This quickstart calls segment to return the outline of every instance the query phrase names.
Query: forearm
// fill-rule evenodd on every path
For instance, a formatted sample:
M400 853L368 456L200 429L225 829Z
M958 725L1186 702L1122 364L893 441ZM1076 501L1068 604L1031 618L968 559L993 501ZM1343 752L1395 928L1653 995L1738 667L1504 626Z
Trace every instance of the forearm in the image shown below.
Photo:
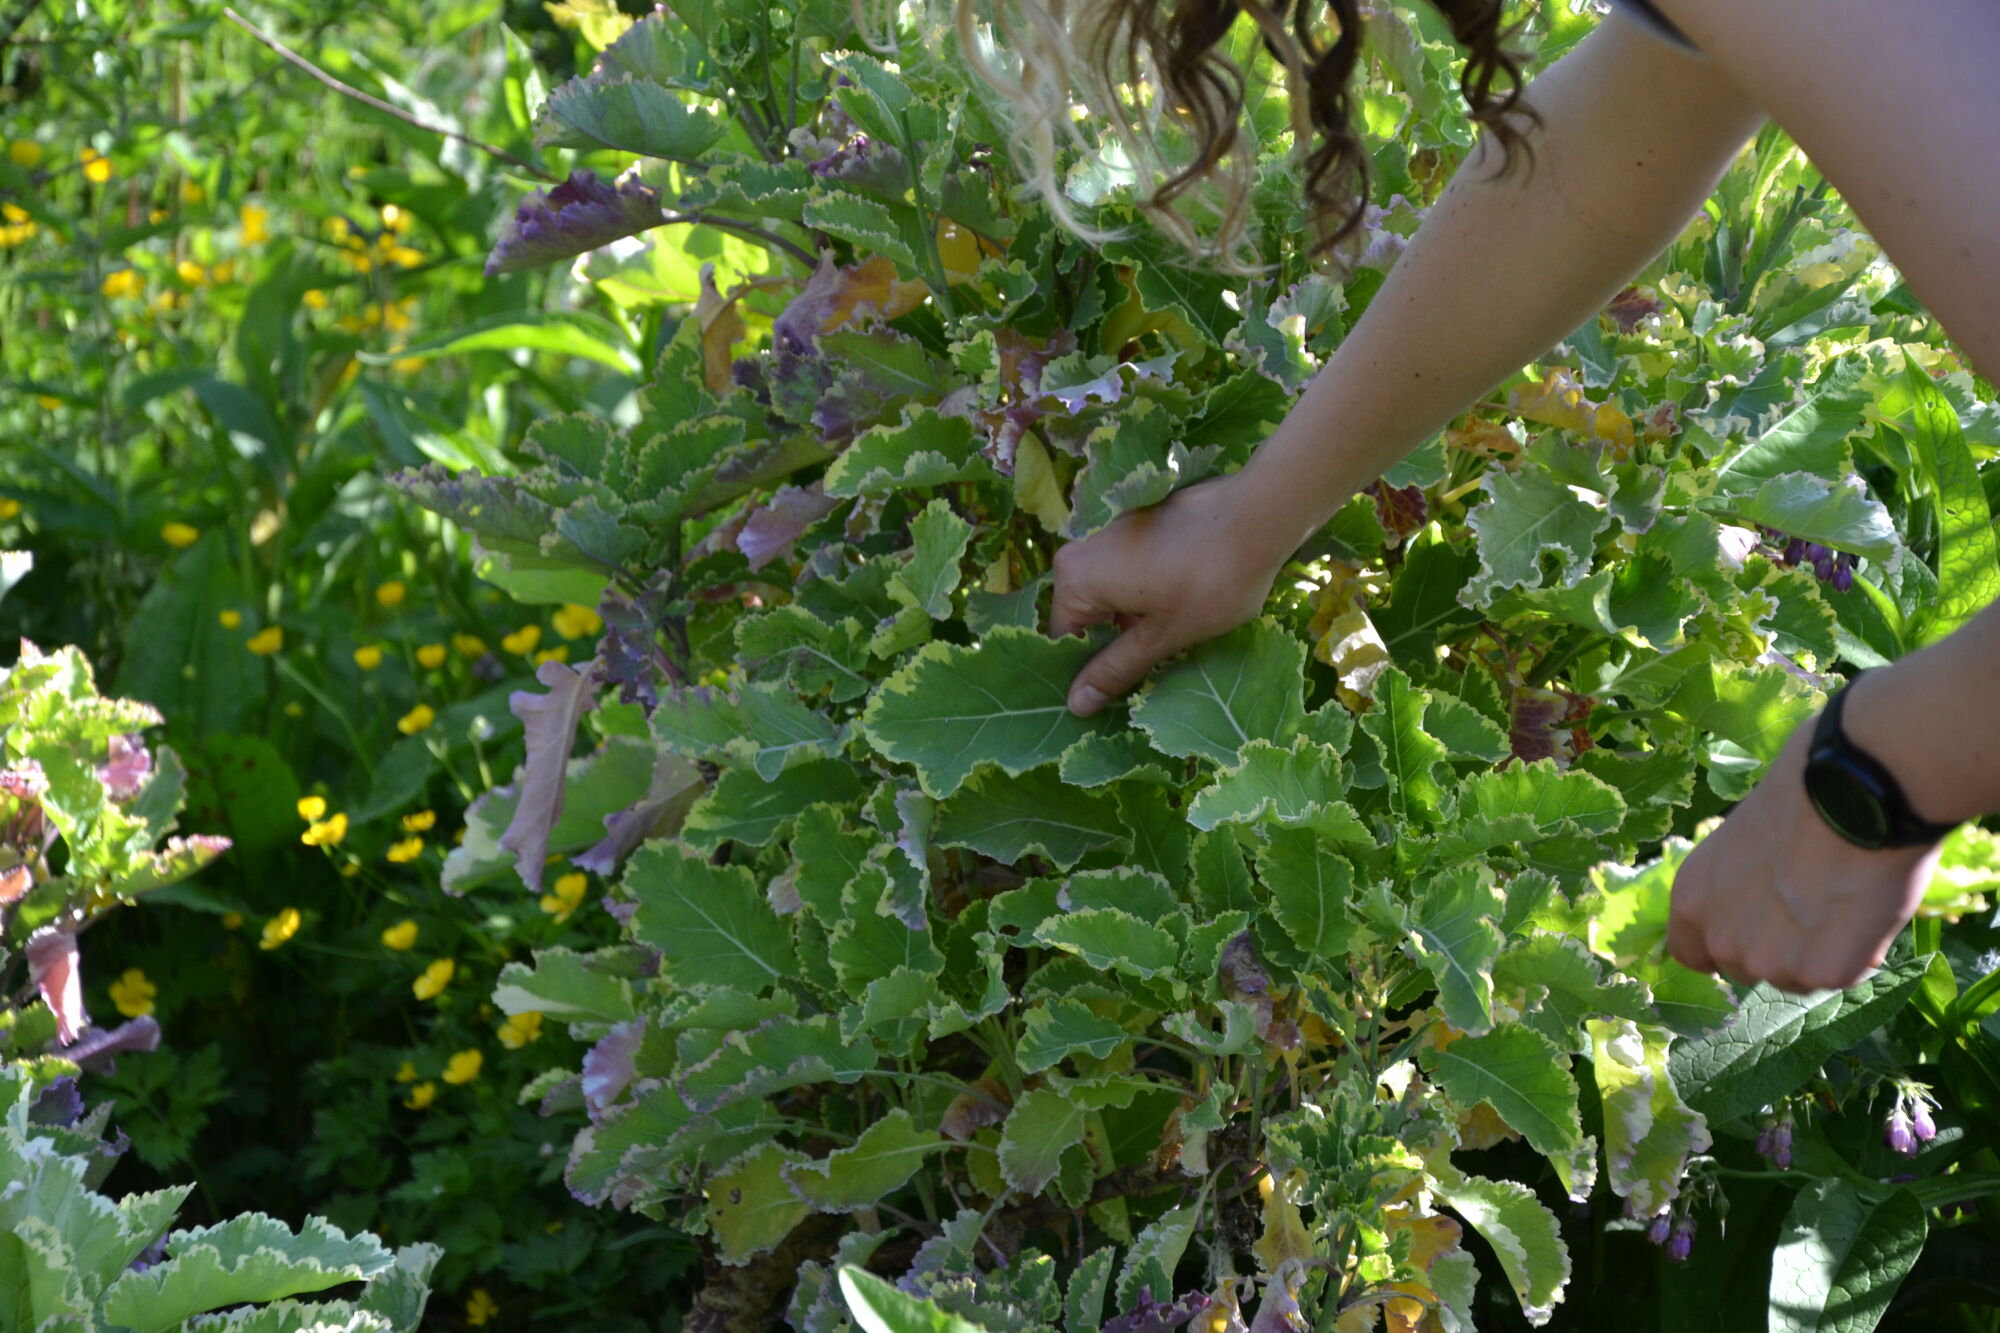
M1902 786L1915 812L1928 821L1958 822L2000 810L2000 602L1989 606L1949 637L1868 675L1855 686L1843 719L1844 729L1858 747L1880 759Z
M1362 317L1275 434L1257 451L1243 479L1264 527L1288 554L1351 495L1601 308L1680 232L1764 117L1728 78L1620 21L1610 21L1534 81L1524 96L1543 117L1543 130L1530 130L1536 164L1495 180L1499 148L1484 139L1431 210Z

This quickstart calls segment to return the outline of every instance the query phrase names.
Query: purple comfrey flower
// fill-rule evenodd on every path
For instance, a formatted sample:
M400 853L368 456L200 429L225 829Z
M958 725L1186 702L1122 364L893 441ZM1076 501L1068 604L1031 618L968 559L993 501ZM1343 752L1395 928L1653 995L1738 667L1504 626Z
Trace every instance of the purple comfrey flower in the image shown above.
M1683 1216L1673 1225L1672 1232L1666 1243L1668 1260L1678 1263L1686 1262L1690 1256L1696 1231L1696 1225L1691 1217Z
M551 190L536 191L526 196L502 231L484 267L488 276L542 267L655 227L663 221L659 193L630 174L611 185L591 171L578 169Z
M1906 1157L1914 1157L1918 1151L1917 1140L1903 1102L1900 1096L1884 1124L1883 1141L1889 1149Z
M152 758L140 735L115 735L109 740L109 760L97 768L97 776L113 800L123 802L138 794L152 774Z
M1778 1122L1772 1129L1770 1160L1779 1170L1788 1170L1792 1161L1793 1127L1792 1122L1788 1115Z
M1673 1225L1671 1210L1663 1210L1652 1218L1647 1231L1647 1240L1654 1245L1664 1245L1669 1240Z
M151 1243L136 1256L129 1267L132 1272L144 1272L165 1260L166 1254L164 1234Z
M1927 1143L1936 1138L1937 1130L1930 1106L1922 1096L1912 1097L1910 1118L1913 1132L1918 1141Z

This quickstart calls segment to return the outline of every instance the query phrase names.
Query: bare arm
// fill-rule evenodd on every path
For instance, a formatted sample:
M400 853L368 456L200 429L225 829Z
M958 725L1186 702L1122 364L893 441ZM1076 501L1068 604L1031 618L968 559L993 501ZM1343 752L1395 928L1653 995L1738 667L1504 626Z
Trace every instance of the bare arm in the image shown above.
M1766 117L1728 73L1614 17L1534 81L1524 95L1542 115L1544 130L1533 133L1536 167L1496 180L1497 148L1476 152L1436 203L1365 313L1284 422L1242 472L1186 490L1058 552L1051 632L1060 635L1115 618L1127 628L1078 675L1071 707L1086 715L1138 683L1162 658L1256 615L1277 569L1348 497L1598 310L1680 232Z
M1544 118L1546 133L1534 135L1535 171L1494 180L1501 153L1485 138L1431 211L1355 328L1274 436L1259 449L1250 466L1269 505L1289 521L1281 536L1295 547L1352 494L1595 313L1681 232L1766 116L1726 72L1613 16L1533 82L1523 95Z

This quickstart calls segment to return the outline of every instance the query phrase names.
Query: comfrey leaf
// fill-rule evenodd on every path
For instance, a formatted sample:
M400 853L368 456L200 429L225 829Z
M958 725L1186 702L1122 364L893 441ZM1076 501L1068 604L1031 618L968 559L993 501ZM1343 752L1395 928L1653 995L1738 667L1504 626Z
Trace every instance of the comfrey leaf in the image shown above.
M551 189L532 192L522 200L502 231L485 264L486 276L542 267L659 225L663 221L659 194L630 174L609 185L592 171L576 168L565 181Z

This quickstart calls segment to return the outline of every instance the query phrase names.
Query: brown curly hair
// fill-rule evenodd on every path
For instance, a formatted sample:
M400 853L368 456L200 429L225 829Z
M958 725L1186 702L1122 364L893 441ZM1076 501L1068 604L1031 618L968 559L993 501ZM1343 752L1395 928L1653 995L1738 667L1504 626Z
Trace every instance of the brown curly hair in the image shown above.
M960 46L972 68L1015 107L1016 145L1051 208L1080 235L1094 233L1072 210L1054 178L1055 139L1066 136L1088 156L1097 150L1076 135L1067 104L1071 96L1108 119L1129 160L1157 181L1146 206L1167 228L1195 246L1232 257L1244 241L1253 164L1240 142L1248 79L1225 47L1232 29L1245 16L1286 77L1295 141L1303 155L1303 192L1319 228L1314 253L1328 252L1361 226L1368 198L1369 154L1352 121L1351 81L1361 59L1362 24L1376 6L1359 0L994 0L993 39L978 41L972 0L957 0ZM1469 55L1460 84L1472 118L1501 143L1509 170L1519 149L1532 161L1532 148L1512 117L1519 112L1539 126L1540 118L1522 99L1524 56L1505 45L1523 26L1503 27L1505 0L1429 0ZM1180 208L1203 185L1219 186L1219 195L1202 206L1213 215L1213 236L1200 238ZM1185 137L1192 150L1171 166L1158 144L1163 125ZM1020 68L1018 77L1000 68L999 54ZM1154 104L1145 118L1133 110L1150 96Z

